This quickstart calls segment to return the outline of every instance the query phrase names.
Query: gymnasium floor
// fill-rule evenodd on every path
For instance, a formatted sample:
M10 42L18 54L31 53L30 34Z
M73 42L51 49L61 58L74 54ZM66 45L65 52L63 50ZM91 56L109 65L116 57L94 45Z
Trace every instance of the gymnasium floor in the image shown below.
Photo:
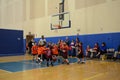
M18 56L4 57L0 57L0 80L120 80L120 75L119 77L120 71L120 62L105 61L89 60L85 63L87 64L77 64L76 62L77 60L75 58L69 59L71 63L69 64L71 65L61 64L60 64L56 62L54 67L46 67L45 63L41 64L43 65L37 64L35 62L31 61L32 57L28 55L23 55L25 56Z

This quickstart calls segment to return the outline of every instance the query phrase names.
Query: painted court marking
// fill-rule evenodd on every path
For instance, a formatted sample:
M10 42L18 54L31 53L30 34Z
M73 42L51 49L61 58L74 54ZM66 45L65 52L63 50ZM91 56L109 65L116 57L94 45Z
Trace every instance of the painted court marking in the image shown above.
M97 77L104 75L103 73L99 73L95 75L85 79L83 80L88 80L95 79Z
M12 72L1 69L0 70L1 71L3 71L9 73L14 73Z
M35 69L42 68L47 68L46 62L43 62L43 64L36 64L38 63L31 61L33 60L23 60L21 61L8 62L4 62L0 63L1 67L0 65L1 70L5 71L6 72L12 73L13 72L22 72L22 71ZM72 59L70 59L71 63L69 64L72 64L76 62L76 58ZM61 63L55 62L54 65L55 66L61 65ZM9 66L10 66L10 67L9 68ZM16 66L18 67L15 67ZM23 70L23 68L24 68L24 69Z

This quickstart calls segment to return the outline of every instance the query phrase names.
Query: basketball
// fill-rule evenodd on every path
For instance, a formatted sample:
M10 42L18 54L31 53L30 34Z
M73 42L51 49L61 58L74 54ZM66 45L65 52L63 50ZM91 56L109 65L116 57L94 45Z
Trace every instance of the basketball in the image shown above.
M54 61L58 60L57 59L57 58L54 54L52 57L53 62Z

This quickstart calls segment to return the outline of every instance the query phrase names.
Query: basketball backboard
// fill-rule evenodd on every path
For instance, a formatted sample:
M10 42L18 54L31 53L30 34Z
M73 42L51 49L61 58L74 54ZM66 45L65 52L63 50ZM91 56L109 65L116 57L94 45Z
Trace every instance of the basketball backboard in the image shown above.
M51 30L57 29L70 28L71 27L70 14L69 12L65 12L57 14L51 16L51 20L50 27L51 25Z

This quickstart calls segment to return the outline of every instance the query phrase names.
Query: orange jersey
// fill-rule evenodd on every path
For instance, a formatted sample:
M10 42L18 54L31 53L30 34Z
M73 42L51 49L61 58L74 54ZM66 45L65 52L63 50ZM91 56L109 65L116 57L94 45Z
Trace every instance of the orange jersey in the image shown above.
M38 54L44 54L47 49L44 47L38 47Z
M58 47L56 46L54 46L52 50L53 55L54 54L58 54Z
M35 45L33 46L32 47L32 54L37 54L37 49L39 48Z
M69 49L70 48L66 45L63 45L62 48L63 53L67 54L67 53Z
M69 50L70 48L66 45L64 45L60 48L63 49Z

